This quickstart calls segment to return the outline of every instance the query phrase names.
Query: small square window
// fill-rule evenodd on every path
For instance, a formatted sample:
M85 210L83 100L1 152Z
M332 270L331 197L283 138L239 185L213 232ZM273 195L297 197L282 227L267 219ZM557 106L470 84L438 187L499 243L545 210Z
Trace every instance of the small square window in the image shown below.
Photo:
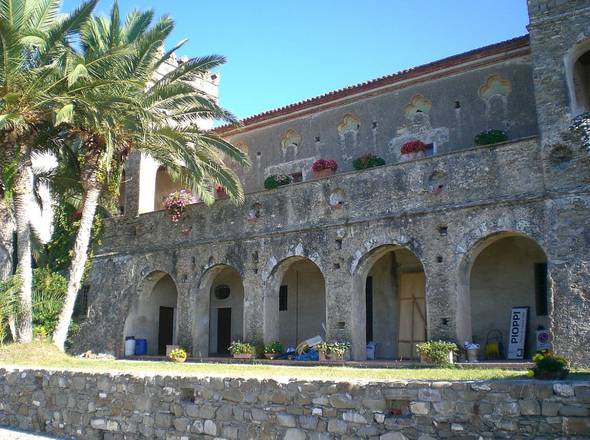
M288 309L288 286L284 285L280 286L279 297L279 311L287 311Z
M301 182L303 181L303 177L302 172L295 172L297 173L292 173L290 176L292 180L292 183L296 183Z
M426 145L425 154L426 158L427 157L433 156L435 151L434 150L434 144L432 143Z

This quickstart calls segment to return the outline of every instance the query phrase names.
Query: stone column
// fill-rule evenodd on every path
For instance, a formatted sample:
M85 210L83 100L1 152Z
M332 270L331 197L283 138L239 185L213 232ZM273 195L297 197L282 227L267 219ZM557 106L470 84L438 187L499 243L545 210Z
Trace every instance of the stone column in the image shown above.
M460 323L465 321L470 310L458 306L457 290L456 286L461 284L461 280L457 279L458 270L453 266L452 262L443 261L439 263L435 256L435 262L428 261L422 263L425 265L426 285L427 340L440 340L455 341L457 338L460 345L464 342L460 339L464 336L465 331L459 329Z
M138 213L139 202L140 180L141 152L135 151L130 155L125 164L125 182L124 215L127 217L135 217Z
M176 343L187 350L191 354L193 347L192 326L194 319L194 309L192 305L190 290L190 286L186 279L177 280L177 292L176 333Z
M260 292L262 297L263 325L263 339L264 343L268 343L279 340L279 334L280 330L279 323L279 300L280 280L276 281L274 276L265 283L261 284L261 288Z
M264 289L258 274L251 270L247 270L242 280L244 291L244 326L243 330L244 340L258 343L264 341L265 302L264 304ZM278 318L278 301L276 309Z
M353 359L358 360L366 359L366 331L364 301L359 304L358 297L358 287L354 283L353 277L343 268L335 269L324 274L326 294L326 340L331 341L346 341L352 343L351 355ZM365 292L363 287L360 292Z
M192 332L192 338L193 356L198 357L207 357L209 354L209 342L210 308L210 285L206 283L200 287L194 286L191 293L191 302L193 311Z

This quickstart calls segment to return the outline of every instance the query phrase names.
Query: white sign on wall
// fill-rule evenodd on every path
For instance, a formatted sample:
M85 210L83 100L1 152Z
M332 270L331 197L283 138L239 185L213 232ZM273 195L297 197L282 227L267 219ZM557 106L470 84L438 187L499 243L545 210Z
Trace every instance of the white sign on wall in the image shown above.
M509 329L508 352L508 359L520 360L524 359L528 311L528 307L516 307L512 309Z

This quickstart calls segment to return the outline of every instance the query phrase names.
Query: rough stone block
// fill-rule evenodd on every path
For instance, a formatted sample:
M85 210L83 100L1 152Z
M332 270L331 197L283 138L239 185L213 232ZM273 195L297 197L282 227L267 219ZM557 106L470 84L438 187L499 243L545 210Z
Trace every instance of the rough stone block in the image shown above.
M341 420L337 419L330 419L328 422L328 426L327 428L328 432L336 434L342 434L346 433L347 429L347 423Z
M533 416L534 415L538 415L542 412L538 401L530 399L528 400L522 400L518 402L520 409L520 413L523 415Z
M286 427L295 427L297 426L295 418L293 415L285 414L277 414L276 418L277 422L278 425Z
M286 432L285 437L284 435L284 440L306 440L307 437L305 432L301 429L289 428Z

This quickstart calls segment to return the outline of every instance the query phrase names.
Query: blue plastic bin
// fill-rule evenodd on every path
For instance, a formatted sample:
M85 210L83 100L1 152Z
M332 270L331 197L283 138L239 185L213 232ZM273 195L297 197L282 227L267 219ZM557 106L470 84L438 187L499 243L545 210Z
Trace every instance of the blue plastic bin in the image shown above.
M147 340L145 339L136 339L135 350L135 355L138 356L142 356L147 355Z

